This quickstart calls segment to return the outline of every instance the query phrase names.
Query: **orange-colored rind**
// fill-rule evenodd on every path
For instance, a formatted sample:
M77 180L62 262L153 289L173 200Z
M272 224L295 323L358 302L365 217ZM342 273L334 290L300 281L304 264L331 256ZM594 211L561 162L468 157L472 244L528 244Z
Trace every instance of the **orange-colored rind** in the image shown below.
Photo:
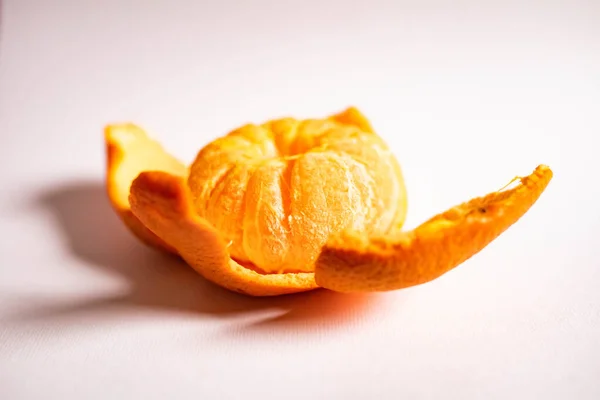
M128 123L114 124L105 127L104 135L107 159L106 182L106 187L109 200L113 208L132 233L144 243L159 250L175 254L175 250L144 226L131 211L128 199L130 186L133 181L143 170L158 170L167 171L182 176L186 174L186 168L183 163L167 153L160 144L150 139L144 130L136 125Z
M363 132L374 133L372 125L362 112L355 107L350 107L330 117L333 120L343 124L354 126L358 128Z
M554 175L549 167L540 164L530 176L516 178L520 183L511 189L494 192L482 197L475 198L435 216L411 231L382 237L370 238L355 232L347 232L334 238L324 247L316 265L315 274L316 281L319 286L339 292L358 292L389 291L418 285L434 280L462 263L480 251L522 217L538 199Z

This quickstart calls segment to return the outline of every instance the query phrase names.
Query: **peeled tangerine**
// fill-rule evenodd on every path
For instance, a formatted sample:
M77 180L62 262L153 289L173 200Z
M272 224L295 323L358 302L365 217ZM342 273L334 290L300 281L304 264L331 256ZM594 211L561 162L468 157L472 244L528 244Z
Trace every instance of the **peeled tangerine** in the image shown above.
M520 182L510 189L498 191L456 206L407 232L401 231L407 210L406 192L400 166L385 142L374 132L370 123L355 107L323 119L301 120L286 118L242 126L202 148L189 167L167 153L138 126L131 124L109 125L105 131L107 150L107 190L114 209L133 233L146 244L181 257L204 277L230 290L256 296L270 296L322 288L344 292L388 291L429 282L457 266L481 250L521 217L535 202L549 183L553 173L547 166L538 166L531 175L515 179Z

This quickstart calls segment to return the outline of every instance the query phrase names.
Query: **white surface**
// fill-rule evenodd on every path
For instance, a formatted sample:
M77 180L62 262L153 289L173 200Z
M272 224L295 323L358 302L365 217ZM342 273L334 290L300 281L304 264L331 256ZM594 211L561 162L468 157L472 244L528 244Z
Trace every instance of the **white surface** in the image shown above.
M458 399L600 399L600 267L597 154L600 123L600 3L593 1L484 2L480 1L371 2L321 1L275 2L191 1L2 1L0 29L0 399L126 399L149 398L234 399L240 398L359 399L449 398ZM539 163L548 163L556 173L550 187L528 214L488 248L455 270L432 283L407 290L370 296L341 296L319 293L276 299L249 299L214 288L184 266L167 260L138 244L109 211L102 187L104 160L101 128L108 122L131 120L146 127L173 152L189 162L203 144L240 124L287 114L302 117L326 115L352 104L360 106L396 151L405 171L410 203L408 228L456 203L501 187L515 175L528 173Z

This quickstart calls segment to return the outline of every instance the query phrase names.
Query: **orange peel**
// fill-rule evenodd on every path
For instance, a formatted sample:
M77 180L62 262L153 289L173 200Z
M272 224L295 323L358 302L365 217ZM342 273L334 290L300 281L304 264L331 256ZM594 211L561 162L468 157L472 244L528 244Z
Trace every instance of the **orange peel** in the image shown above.
M230 290L254 296L272 296L324 288L340 292L362 292L395 290L428 282L451 270L479 252L524 215L537 200L553 177L551 169L541 164L530 176L519 178L515 187L470 200L432 218L411 231L401 231L407 208L406 191L400 165L382 138L377 135L368 119L355 107L325 118L301 120L290 118L275 119L259 125L247 124L205 145L189 167L169 154L141 128L133 124L113 124L105 128L107 159L107 192L114 209L132 233L149 246L178 255L206 279Z
M132 182L140 173L148 169L155 169L171 173L177 176L183 176L187 174L185 165L174 157L168 154L159 143L150 139L142 128L134 124L126 123L106 126L104 133L107 166L106 177L106 188L111 205L117 214L133 234L146 244L157 249L171 253L178 253L175 249L168 245L151 231L132 213L128 198Z
M458 205L430 219L411 231L398 233L384 237L369 237L356 232L345 232L331 239L323 249L317 262L315 272L317 284L335 291L350 292L389 291L413 286L431 281L451 270L479 252L524 215L537 200L552 178L552 171L546 165L539 165L530 176L514 178L518 185L508 190L500 190Z

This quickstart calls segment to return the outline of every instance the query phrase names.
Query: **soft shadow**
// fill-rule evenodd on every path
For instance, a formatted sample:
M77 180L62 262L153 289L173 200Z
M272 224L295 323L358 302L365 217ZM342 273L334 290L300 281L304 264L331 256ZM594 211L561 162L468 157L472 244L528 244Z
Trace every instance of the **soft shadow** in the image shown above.
M97 296L84 301L67 299L57 303L55 299L40 299L31 302L37 305L28 313L20 313L20 318L32 321L76 316L81 317L100 313L112 316L121 311L137 311L183 313L221 318L266 310L280 310L277 317L261 321L252 325L261 327L320 326L339 327L356 319L356 315L371 307L375 300L374 296L343 295L323 290L306 293L269 298L255 298L233 293L208 282L177 257L165 255L142 244L125 228L110 206L103 185L98 182L76 182L44 192L35 202L52 212L56 220L57 232L65 241L65 245L69 252L95 271L123 279L126 289L120 293Z

